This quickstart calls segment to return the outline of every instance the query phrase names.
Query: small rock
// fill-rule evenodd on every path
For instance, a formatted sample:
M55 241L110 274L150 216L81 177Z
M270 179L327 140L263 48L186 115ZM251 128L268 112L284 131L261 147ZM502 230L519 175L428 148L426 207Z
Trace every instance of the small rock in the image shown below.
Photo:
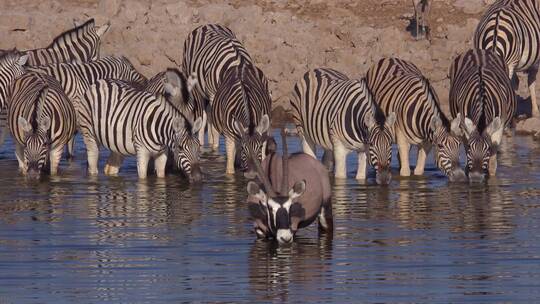
M540 130L540 118L535 117L520 121L516 124L516 131L517 133L528 134L537 134Z

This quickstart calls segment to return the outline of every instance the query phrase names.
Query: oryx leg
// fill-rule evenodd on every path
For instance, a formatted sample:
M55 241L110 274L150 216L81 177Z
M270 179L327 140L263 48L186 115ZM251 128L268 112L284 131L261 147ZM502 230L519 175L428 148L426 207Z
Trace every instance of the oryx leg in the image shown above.
M331 233L333 230L333 217L331 199L330 201L325 203L322 207L318 217L319 221L318 226L320 232L324 232Z
M167 158L168 158L167 152L164 152L156 157L155 156L154 163L155 171L158 178L164 178L165 176L165 170L167 162Z
M414 171L414 175L423 175L425 167L426 159L431 149L431 145L429 144L418 145L418 154L417 163Z
M226 153L227 159L226 170L226 174L233 174L235 173L234 162L235 164L236 146L235 139L227 137L225 139Z
M89 175L97 175L98 173L98 169L99 149L97 143L95 139L87 135L83 135L83 140L85 144L87 152L88 172Z
M349 151L339 140L335 139L334 141L333 139L333 144L335 175L336 178L346 178L347 176L346 159L347 153L348 155Z
M536 64L527 71L528 82L528 86L531 102L531 107L532 117L540 117L540 114L536 100L536 91L535 89L536 79L538 71L538 64Z
M138 175L140 179L146 179L147 175L148 167L148 165L151 155L149 151L143 148L139 148L138 150L137 148L137 165Z
M400 170L400 175L403 176L409 176L411 175L409 163L409 157L410 145L405 137L405 136L398 128L396 131L396 140L398 147L400 162L401 167Z

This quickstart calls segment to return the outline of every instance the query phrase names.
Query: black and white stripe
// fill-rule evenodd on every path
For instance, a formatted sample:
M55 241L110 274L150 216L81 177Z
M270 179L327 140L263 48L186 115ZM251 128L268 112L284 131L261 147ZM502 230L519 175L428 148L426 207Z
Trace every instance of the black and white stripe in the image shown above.
M366 78L368 86L385 115L395 111L397 120L395 126L395 137L398 147L401 169L399 173L403 176L410 176L409 157L410 145L418 145L419 149L417 164L414 171L414 175L423 175L426 157L432 146L435 146L435 157L437 165L451 180L462 180L466 176L459 166L460 129L459 125L460 119L456 118L450 123L440 108L437 95L429 82L415 65L407 61L396 58L383 58L377 62L368 70Z
M29 57L27 64L31 66L40 66L54 63L71 62L86 62L96 60L100 58L100 50L101 38L111 25L107 24L97 27L93 18L83 24L67 31L56 37L48 47L24 51Z
M359 158L356 179L366 180L367 155L369 151L369 162L377 170L376 179L378 183L389 183L391 175L390 171L391 149L393 137L391 129L395 120L395 114L390 114L387 120L374 101L364 79L349 79L346 75L331 69L315 69L304 74L303 78L295 85L291 98L293 120L302 138L303 152L315 157L315 146L320 146L327 151L333 151L335 163L335 176L339 178L346 178L346 155L352 151L357 152Z
M89 173L93 175L97 174L98 146L103 146L112 152L104 172L109 175L116 175L125 156L136 155L137 159L138 174L140 178L146 178L149 158L154 158L157 176L162 178L165 174L165 166L167 159L167 152L172 151L177 165L187 174L199 181L201 177L199 165L199 143L195 134L202 125L201 117L192 124L182 116L181 112L165 97L152 94L136 88L124 81L107 79L95 82L85 93L82 100L76 104L81 132L85 142L88 154ZM169 89L176 90L184 90L180 86L165 86L164 90L169 93ZM188 86L184 80L180 85Z
M508 72L509 78L517 80L515 72L525 72L528 77L528 85L531 98L532 108L532 115L536 117L540 116L536 99L535 83L540 61L540 2L537 0L498 0L486 11L477 27L474 37L474 47L478 49L492 50L502 57L508 68Z
M456 57L450 69L450 93L449 98L451 114L455 117L460 113L464 117L465 145L467 156L467 174L483 181L483 176L489 171L490 175L495 175L497 163L497 150L501 140L503 127L510 127L516 112L516 98L509 79L507 66L499 55L489 50L474 50L465 52Z
M221 25L209 24L197 28L189 35L184 44L183 70L186 75L196 75L198 83L194 93L197 115L201 115L203 109L208 109L209 141L213 148L217 149L219 142L219 134L223 134L226 140L227 160L227 173L233 173L236 149L235 142L239 141L241 146L241 170L248 170L247 152L251 149L255 149L255 155L260 155L269 125L269 117L271 105L271 100L267 80L260 69L255 66L246 50L231 30ZM239 120L236 128L233 120ZM201 131L199 139L203 140Z
M76 114L73 106L56 80L51 77L28 71L15 81L11 94L10 103L8 109L8 120L11 133L16 143L16 154L21 171L31 177L39 177L44 165L48 163L51 175L56 175L64 146L70 141L76 131Z

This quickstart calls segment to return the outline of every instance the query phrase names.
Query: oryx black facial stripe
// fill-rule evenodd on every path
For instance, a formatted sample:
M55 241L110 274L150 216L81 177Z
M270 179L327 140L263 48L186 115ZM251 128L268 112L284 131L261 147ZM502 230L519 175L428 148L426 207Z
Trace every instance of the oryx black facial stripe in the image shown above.
M352 150L365 149L369 148L370 162L374 167L380 163L385 164L390 162L392 137L390 131L385 126L384 116L375 103L373 97L368 88L364 79L350 79L345 75L335 70L319 68L305 73L300 81L296 83L291 98L293 121L302 134L314 143L328 150L333 150L332 137L338 139L347 147ZM367 124L368 116L375 116L376 126L370 134Z
M476 29L474 36L474 45L476 49L491 50L501 56L508 67L515 67L514 71L525 71L536 64L540 59L540 52L539 48L540 38L540 6L537 0L498 0L490 6L483 16Z
M412 144L420 144L425 142L440 145L436 149L436 163L442 165L442 169L447 175L450 169L449 164L457 165L459 149L459 140L450 134L450 123L441 110L437 95L427 79L423 75L419 69L412 63L398 58L383 58L373 65L368 71L366 77L367 83L376 101L386 115L392 112L396 112L397 120L395 126L404 136L406 141ZM442 126L436 133L432 129L432 122L438 118L442 121Z
M190 174L194 165L199 163L199 140L192 135L190 123L186 120L186 128L176 133L173 127L173 120L183 116L175 107L162 97L135 88L124 81L107 79L98 81L90 87L79 104L79 121L81 132L89 136L108 149L124 156L135 155L140 147L155 154L159 154L167 150L173 151L175 162L185 173Z
M85 23L75 28L69 30L56 37L48 47L39 49L29 50L25 52L29 57L27 64L30 66L41 66L56 63L77 61L80 62L86 62L99 59L100 47L100 38L96 31L94 20L90 19Z

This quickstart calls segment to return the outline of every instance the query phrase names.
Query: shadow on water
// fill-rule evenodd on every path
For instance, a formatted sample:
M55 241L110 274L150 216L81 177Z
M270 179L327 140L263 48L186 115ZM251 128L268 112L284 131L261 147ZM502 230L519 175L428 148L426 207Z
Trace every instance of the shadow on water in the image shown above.
M0 303L39 302L90 302L113 301L136 302L237 302L241 301L258 302L375 302L398 303L437 302L512 302L537 300L540 296L540 237L538 233L540 186L540 146L529 137L506 137L500 152L498 174L484 185L452 184L436 169L430 156L424 177L399 178L397 160L392 163L394 178L388 187L375 186L373 170L369 171L367 184L355 181L356 155L348 156L348 179L333 180L333 208L335 227L333 237L319 237L316 224L299 231L292 246L279 248L274 242L257 241L249 220L246 205L246 180L240 175L229 176L224 174L223 144L219 154L205 151L202 161L206 182L193 186L177 175L138 181L134 159L127 159L119 177L88 178L85 174L85 155L82 144L78 141L75 161L61 163L62 174L57 177L47 177L40 183L27 182L18 172L10 140L0 150ZM290 152L299 151L299 140L290 138Z

